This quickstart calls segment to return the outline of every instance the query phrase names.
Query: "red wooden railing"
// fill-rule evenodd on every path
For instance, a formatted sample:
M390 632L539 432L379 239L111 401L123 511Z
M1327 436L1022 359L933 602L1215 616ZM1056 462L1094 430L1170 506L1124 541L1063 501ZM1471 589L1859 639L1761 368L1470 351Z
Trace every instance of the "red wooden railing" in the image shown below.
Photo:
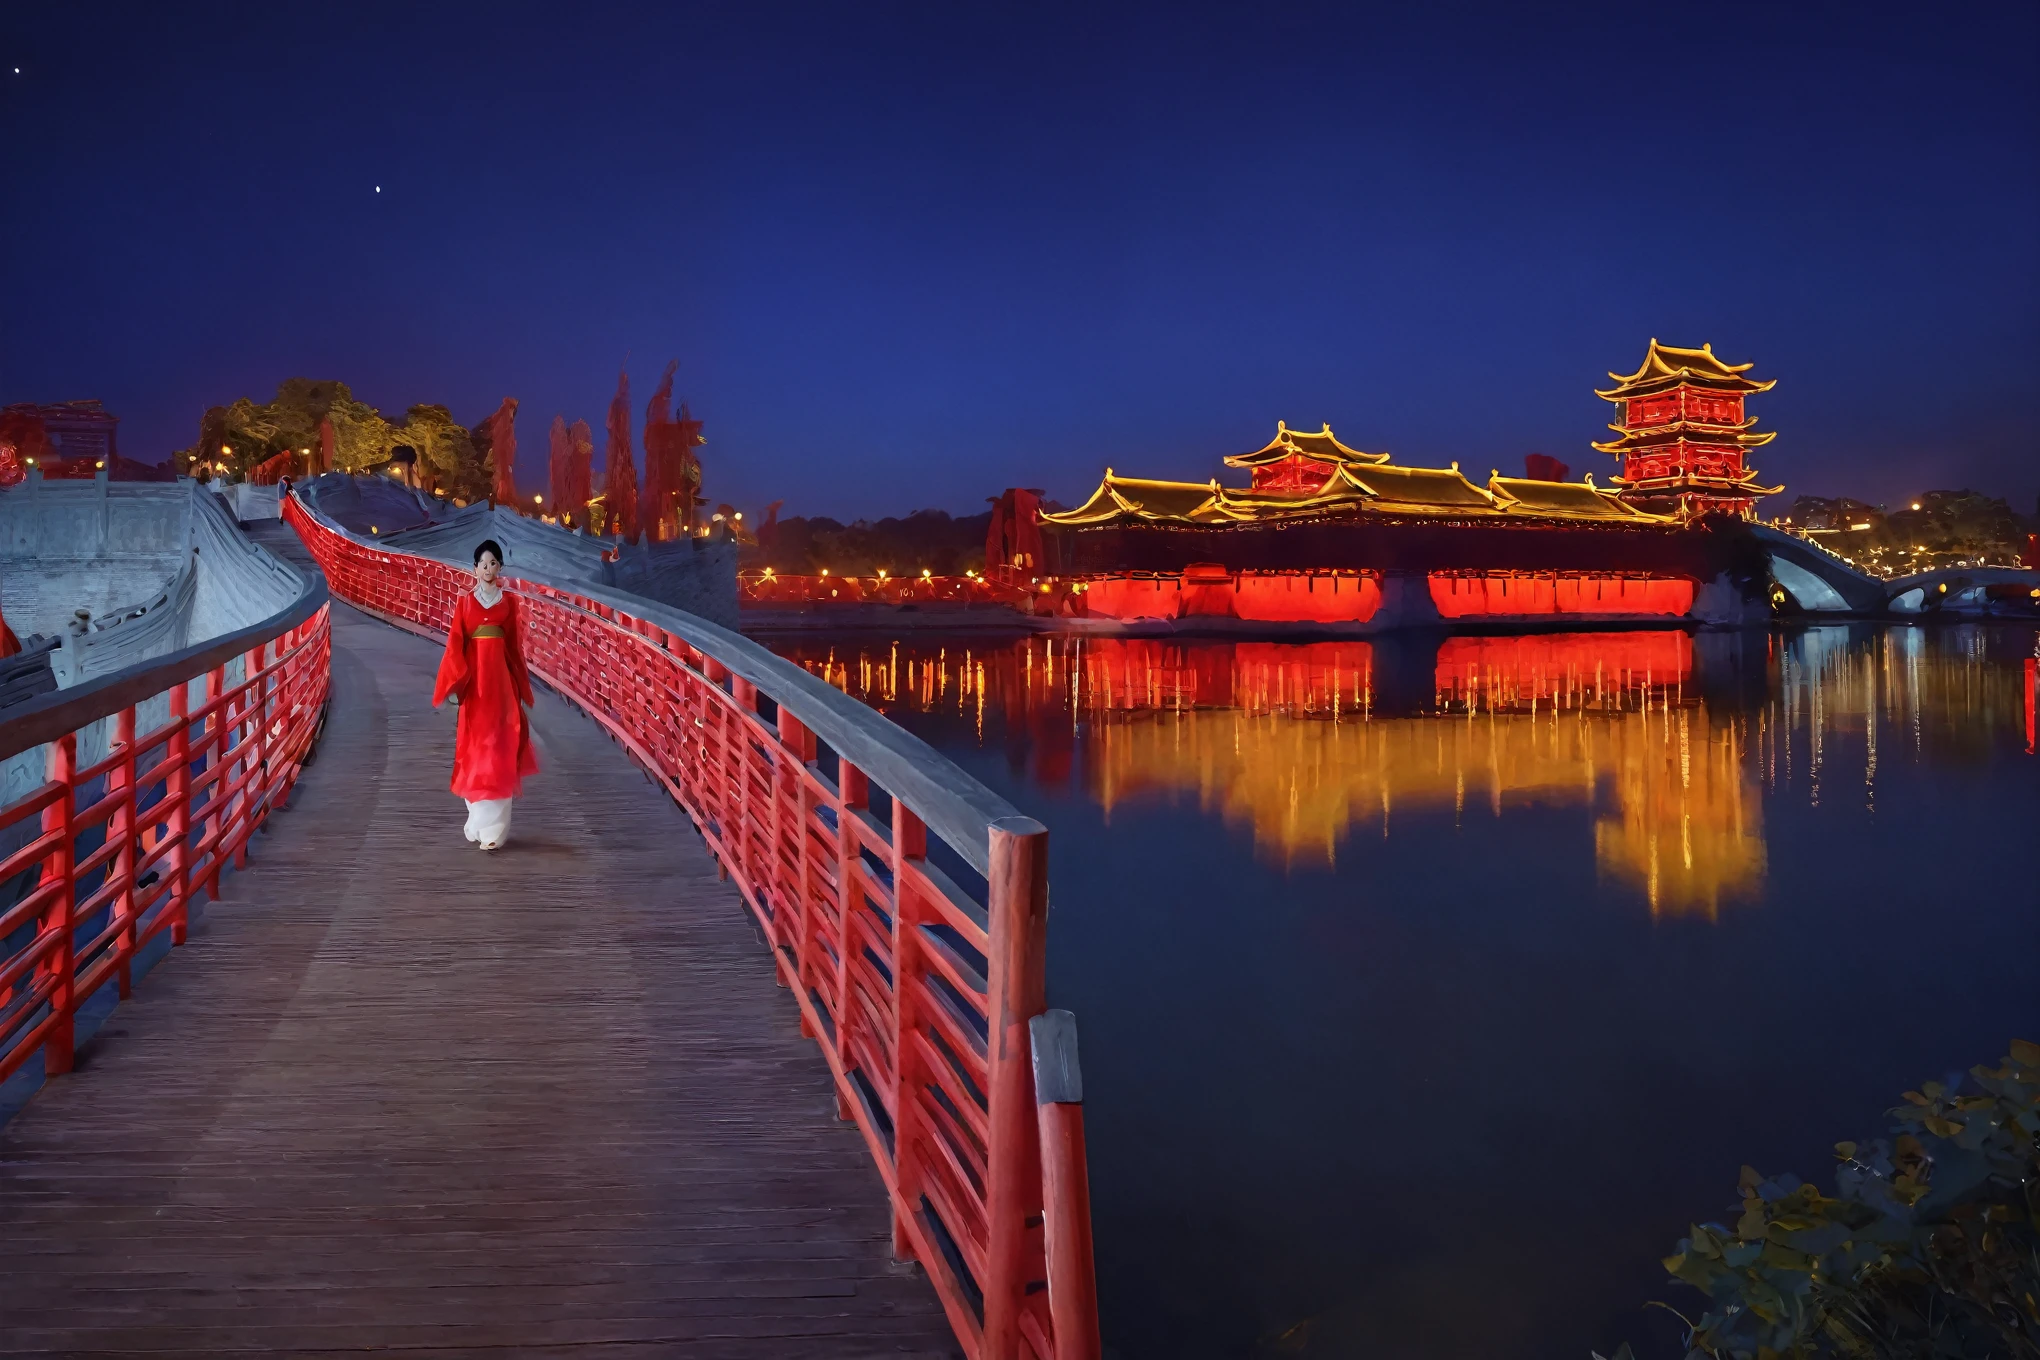
M1074 1083L1036 1085L1029 1025L1045 1010L1046 832L878 715L737 635L631 595L547 582L510 565L508 587L520 597L526 659L537 677L592 716L686 811L764 929L781 983L790 987L835 1079L839 1116L856 1120L891 1197L894 1254L924 1266L971 1360L1097 1360L1099 1346L1079 1097ZM471 576L452 565L362 542L288 495L283 510L340 596L412 631L442 635ZM976 896L931 859L931 831L985 881ZM1051 1067L1074 1071L1074 1033Z
M167 930L173 945L184 943L191 905L201 891L216 899L223 868L245 866L249 836L287 798L316 734L329 689L330 647L325 587L313 581L292 607L267 622L161 660L10 709L0 728L0 761L42 748L46 780L0 810L0 834L25 843L0 859L0 883L25 893L0 911L0 1081L41 1053L46 1076L71 1071L78 1009L111 980L128 997L136 953ZM164 721L138 733L138 712L160 697ZM80 765L81 738L91 747L105 739L106 754ZM205 697L194 705L189 686L202 678ZM229 681L229 663L240 657L241 679Z

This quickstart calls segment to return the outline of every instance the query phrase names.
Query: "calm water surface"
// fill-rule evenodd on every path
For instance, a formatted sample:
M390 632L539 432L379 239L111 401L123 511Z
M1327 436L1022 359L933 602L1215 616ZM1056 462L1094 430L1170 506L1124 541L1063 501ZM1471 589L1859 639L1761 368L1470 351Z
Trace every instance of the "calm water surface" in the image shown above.
M1051 999L1081 1020L1099 1268L1108 1346L1121 1357L1335 1356L1584 1360L1590 1348L1667 1336L1648 1299L1693 1303L1657 1266L1691 1219L1728 1215L1743 1162L1823 1180L1834 1140L1877 1133L1900 1090L2040 1035L2039 756L2035 755L2033 628L1863 628L1695 637L1673 632L1293 644L850 636L781 640L776 649L888 713L1052 827Z

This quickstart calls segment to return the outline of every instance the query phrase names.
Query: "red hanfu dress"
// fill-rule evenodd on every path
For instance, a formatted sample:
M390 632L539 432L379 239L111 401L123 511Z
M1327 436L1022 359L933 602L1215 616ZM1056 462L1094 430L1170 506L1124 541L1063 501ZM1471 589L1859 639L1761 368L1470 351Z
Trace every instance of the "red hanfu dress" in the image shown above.
M456 607L432 700L435 707L451 696L458 700L457 740L451 791L469 803L467 838L493 850L507 835L511 800L520 793L522 777L539 772L524 707L534 700L521 650L519 613L515 598L502 591L493 604L484 606L473 592L464 592Z

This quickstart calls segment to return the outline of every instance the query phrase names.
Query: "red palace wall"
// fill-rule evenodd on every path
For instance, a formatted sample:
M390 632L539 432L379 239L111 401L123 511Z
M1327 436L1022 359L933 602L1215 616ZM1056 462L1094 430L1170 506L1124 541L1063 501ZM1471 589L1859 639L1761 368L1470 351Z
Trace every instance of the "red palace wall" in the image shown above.
M1089 578L1080 597L1084 616L1130 622L1144 620L1229 619L1274 623L1352 624L1370 622L1382 606L1383 592L1379 573L1199 573L1195 568L1180 574ZM1697 588L1690 578L1616 574L1503 572L1429 573L1429 594L1440 615L1446 620L1489 619L1680 617L1690 612Z
M1624 403L1623 420L1631 428L1644 428L1684 420L1714 424L1740 424L1744 418L1743 397L1685 388L1681 388L1649 397L1630 399Z
M1689 444L1683 439L1650 451L1630 453L1625 458L1624 477L1631 482L1675 476L1682 472L1690 472L1698 476L1737 479L1745 473L1741 449L1731 447Z
M1269 622L1351 623L1372 620L1383 599L1378 575L1353 573L1243 573L1202 579L1193 571L1180 576L1114 577L1087 580L1082 598L1087 616L1122 620L1198 618L1227 618Z
M1474 573L1438 573L1429 574L1430 595L1441 616L1449 620L1489 617L1596 616L1683 616L1691 610L1696 584L1688 578L1590 574Z

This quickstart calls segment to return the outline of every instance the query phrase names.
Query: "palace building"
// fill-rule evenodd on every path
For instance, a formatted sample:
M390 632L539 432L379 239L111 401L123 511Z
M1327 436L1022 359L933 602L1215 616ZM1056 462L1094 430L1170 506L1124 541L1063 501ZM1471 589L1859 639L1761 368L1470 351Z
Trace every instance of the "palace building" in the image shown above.
M1281 424L1263 448L1224 458L1226 466L1249 473L1248 486L1125 477L1108 468L1098 488L1074 510L1043 515L1048 575L1079 584L1067 600L1071 614L1103 623L1191 621L1365 628L1428 621L1665 618L1688 614L1700 585L1721 574L1728 550L1717 533L1691 529L1680 516L1643 509L1588 476L1577 482L1491 475L1476 484L1454 463L1444 468L1408 467L1342 443L1327 425L1312 433Z
M1696 350L1664 345L1652 338L1642 365L1633 374L1609 373L1617 386L1595 394L1617 406L1617 421L1608 427L1619 437L1591 447L1623 460L1616 484L1624 501L1642 510L1688 519L1712 512L1752 519L1756 499L1784 489L1758 485L1756 472L1746 465L1749 452L1772 441L1775 433L1754 431L1755 417L1745 416L1745 396L1770 391L1776 380L1757 381L1746 376L1753 364L1724 364L1706 344Z

